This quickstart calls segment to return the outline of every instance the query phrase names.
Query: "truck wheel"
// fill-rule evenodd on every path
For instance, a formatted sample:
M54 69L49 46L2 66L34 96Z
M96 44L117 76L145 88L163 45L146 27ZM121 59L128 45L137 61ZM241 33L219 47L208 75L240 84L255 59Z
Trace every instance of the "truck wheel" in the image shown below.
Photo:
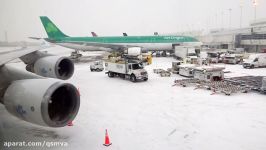
M144 81L147 81L148 79L149 78L145 78Z
M108 77L114 77L114 74L112 72L108 72Z
M92 69L91 69L90 68L91 72L95 71Z
M251 64L250 69L253 69L254 67L254 65L252 65Z
M132 82L136 82L136 76L132 74L130 77L130 79Z

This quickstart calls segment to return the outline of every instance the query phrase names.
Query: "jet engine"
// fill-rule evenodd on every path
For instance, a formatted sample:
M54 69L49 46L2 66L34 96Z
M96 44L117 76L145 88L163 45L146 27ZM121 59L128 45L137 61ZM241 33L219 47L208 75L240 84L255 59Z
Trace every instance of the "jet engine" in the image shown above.
M27 65L26 70L37 74L44 77L56 78L64 80L66 80L73 76L74 70L74 65L72 61L68 58L67 57L53 56L45 56L47 57L42 57L36 60L33 65L31 64Z
M58 80L54 79L25 79L23 80L17 80L12 82L8 87L5 92L3 99L3 103L8 111L8 112L21 119L32 123L44 126L53 127L61 127L65 126L74 119L78 112L80 104L80 97L76 88L76 87L71 84L62 82ZM48 63L48 60L56 60L51 58L39 61L37 66L41 65L40 62Z

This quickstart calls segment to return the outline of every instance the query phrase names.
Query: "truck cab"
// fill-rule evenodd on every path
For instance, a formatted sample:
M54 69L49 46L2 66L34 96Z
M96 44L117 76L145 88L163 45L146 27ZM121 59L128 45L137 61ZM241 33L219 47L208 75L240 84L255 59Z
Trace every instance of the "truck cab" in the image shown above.
M130 80L134 82L137 80L142 80L147 81L148 79L148 74L146 70L144 68L142 63L128 63L127 66L127 74L130 75Z

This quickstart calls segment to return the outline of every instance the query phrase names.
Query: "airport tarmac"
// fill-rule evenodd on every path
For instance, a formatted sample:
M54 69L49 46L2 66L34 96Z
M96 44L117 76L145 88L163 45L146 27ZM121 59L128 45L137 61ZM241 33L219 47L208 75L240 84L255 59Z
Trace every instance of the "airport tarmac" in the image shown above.
M7 113L3 105L0 105L0 134L1 142L8 141L58 141L67 142L69 146L62 148L66 149L76 149L81 150L85 149L98 150L102 149L123 150L160 150L164 149L169 150L175 150L179 149L184 150L198 149L211 150L223 150L225 149L236 150L266 149L266 95L253 92L247 93L239 93L228 96L221 94L211 95L211 92L206 90L194 90L194 86L185 88L176 86L172 87L175 79L180 79L185 78L178 75L173 75L170 77L161 77L157 74L153 74L153 69L159 68L166 69L171 67L173 58L158 58L154 57L152 65L146 67L150 79L146 82L133 83L128 80L124 80L119 78L109 78L104 72L91 72L89 68L89 63L76 63L74 76L68 82L72 83L80 90L81 98L81 103L80 110L76 118L73 122L74 126L68 126L56 129L37 126L20 120ZM239 65L231 65L219 64L226 67L229 72L224 75L227 77L253 75L266 75L266 68L250 69L244 69ZM52 53L63 55L69 55L70 50L56 46L47 50ZM110 147L103 147L105 133L105 129L108 129L109 136L112 143ZM47 147L12 147L12 149L47 149ZM24 64L16 61L10 64L23 69ZM63 149L60 147L49 147L49 149Z

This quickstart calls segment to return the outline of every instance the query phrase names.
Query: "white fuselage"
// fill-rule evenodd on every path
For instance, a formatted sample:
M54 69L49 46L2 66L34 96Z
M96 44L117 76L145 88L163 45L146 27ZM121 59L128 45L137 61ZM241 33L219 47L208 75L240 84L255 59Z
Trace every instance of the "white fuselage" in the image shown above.
M155 51L172 50L173 48L172 43L114 43L112 44L119 45L132 46L137 47L141 47L143 51ZM86 51L110 51L115 50L111 48L107 48L95 46L89 46L84 44L84 45L69 43L57 43L57 45L58 45L69 48L77 50Z

